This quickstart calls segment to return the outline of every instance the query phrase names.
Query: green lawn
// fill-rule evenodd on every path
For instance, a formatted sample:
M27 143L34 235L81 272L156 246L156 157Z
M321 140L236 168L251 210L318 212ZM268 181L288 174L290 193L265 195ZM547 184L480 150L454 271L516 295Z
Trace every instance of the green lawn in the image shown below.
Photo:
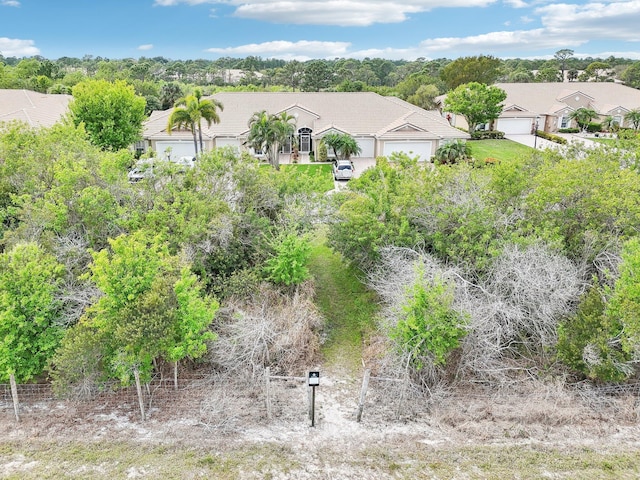
M487 158L494 158L501 161L506 161L524 156L529 156L534 150L530 147L521 144L508 139L498 140L488 139L486 140L477 140L469 141L468 144L470 146L473 157L478 160L484 160Z
M338 366L354 373L361 365L363 342L363 336L375 327L374 319L379 307L374 293L368 289L360 282L358 272L345 264L340 255L334 252L326 245L324 232L320 231L315 236L309 267L316 284L316 303L327 321L326 330L327 338L323 346L322 351L325 360L329 365Z

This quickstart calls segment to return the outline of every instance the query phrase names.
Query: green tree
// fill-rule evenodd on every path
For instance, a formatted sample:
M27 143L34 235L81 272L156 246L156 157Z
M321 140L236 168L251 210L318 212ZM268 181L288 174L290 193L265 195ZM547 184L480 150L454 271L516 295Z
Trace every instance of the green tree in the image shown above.
M564 82L566 66L566 62L568 58L572 57L574 55L574 51L570 49L561 49L554 54L554 58L560 63L561 69L561 79L560 81Z
M295 117L291 116L284 112L280 115L273 115L264 110L255 113L248 122L249 130L248 141L254 150L264 152L270 164L277 170L279 170L279 153L281 148L292 136L295 130Z
M438 87L434 85L428 84L430 85L421 85L414 94L409 96L407 99L408 102L413 104L421 108L428 110L432 110L436 109L436 103L435 99L440 93Z
M568 118L575 121L578 125L585 132L590 122L599 117L598 113L594 110L589 108L581 107L569 113Z
M335 158L349 160L352 155L357 155L361 153L361 148L356 141L350 134L343 133L332 132L325 135L323 138L325 145L333 150Z
M464 57L459 58L448 64L443 68L440 75L449 90L455 89L461 85L472 83L480 83L490 85L494 83L500 75L500 71L502 63L500 59L490 56L479 55L481 56Z
M640 88L640 62L635 62L628 66L622 73L620 78L627 85L634 88Z
M15 390L15 382L26 382L41 374L58 345L64 330L57 322L61 304L56 297L63 272L63 268L54 257L44 252L37 244L31 243L17 244L11 250L0 255L0 380L5 381L10 380L14 391L15 412L18 416L17 397Z
M609 78L610 78L611 74L610 70L611 66L607 63L599 61L596 61L589 64L585 70L585 72L589 78L596 82L604 81Z
M220 118L216 110L223 110L223 104L214 99L202 99L202 90L196 89L193 95L189 95L178 100L174 109L168 119L167 126L167 131L170 135L174 127L187 127L191 132L193 136L195 153L202 152L204 147L202 133L202 120L206 121L208 127L213 123L220 123ZM200 148L198 150L198 139Z
M271 243L271 247L274 253L271 257L267 259L264 269L268 279L272 282L278 284L283 284L287 286L298 285L305 281L309 276L308 263L311 251L311 247L307 237L299 235L295 232L279 234Z
M83 124L92 143L106 150L117 150L129 147L141 137L142 128L145 112L145 99L135 95L134 88L123 81L109 82L105 80L88 80L79 83L73 87L73 99L69 105L72 120L76 126Z
M503 106L502 102L506 99L506 92L497 87L474 82L461 85L447 95L444 104L444 110L459 114L466 118L470 132L474 132L478 126L498 118L502 110Z
M636 108L628 112L625 116L625 120L630 123L634 130L639 130L640 128L640 108Z
M176 102L183 97L182 89L179 84L173 82L162 85L160 92L161 109L166 110L175 106Z
M304 73L301 84L302 91L309 92L317 92L325 90L331 85L331 69L328 63L323 60L314 60L305 64L304 69Z

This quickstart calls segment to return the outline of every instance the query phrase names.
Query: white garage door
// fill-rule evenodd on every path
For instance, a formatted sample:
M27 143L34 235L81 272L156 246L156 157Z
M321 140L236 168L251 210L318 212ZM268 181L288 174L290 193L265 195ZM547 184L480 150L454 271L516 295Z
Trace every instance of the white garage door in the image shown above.
M166 160L168 159L167 155L170 153L171 158L178 158L184 156L188 156L193 157L195 154L195 150L193 141L158 141L156 144L156 151L159 158Z
M506 134L530 134L532 126L532 119L526 118L507 118L503 119L498 119L497 126L497 130L505 133Z
M392 142L384 142L383 155L388 156L395 152L404 153L413 158L413 157L420 156L419 161L426 161L430 160L432 153L432 141L408 142L394 141Z
M241 144L239 140L235 138L224 138L220 137L222 138L216 138L215 143L218 148L226 146L230 146L234 147L239 148Z
M365 138L359 137L361 138L356 138L356 140L361 149L361 153L356 157L363 158L374 158L375 147L374 149L375 142L373 138Z

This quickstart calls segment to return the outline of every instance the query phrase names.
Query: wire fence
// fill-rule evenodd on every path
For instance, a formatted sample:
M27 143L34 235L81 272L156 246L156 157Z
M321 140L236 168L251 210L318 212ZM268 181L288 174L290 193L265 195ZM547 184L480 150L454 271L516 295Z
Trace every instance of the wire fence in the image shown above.
M538 387L529 386L520 390L470 386L435 390L427 393L400 381L395 382L379 381L373 377L365 395L356 385L352 397L336 399L331 385L320 385L319 390L322 394L321 401L340 401L353 406L353 418L355 422L357 412L370 421L397 421L426 416L447 411L472 411L468 406L472 403L490 405L492 409L516 409L527 406L532 410L560 412L564 409L578 409L606 416L610 414L629 421L637 421L640 414L640 383L617 385L594 385L587 382L568 385L542 384ZM219 429L233 429L248 424L266 423L273 420L293 420L306 417L308 388L306 382L294 377L287 381L271 382L270 391L265 391L265 378L233 378L198 374L179 377L177 389L172 377L156 378L142 388L144 408L150 418L161 420L194 419L198 424ZM135 386L124 387L115 382L102 385L101 389L89 397L78 395L62 397L56 395L50 384L29 384L17 386L20 418L50 418L63 421L68 417L75 419L97 415L119 414L133 421L140 421L139 397ZM10 384L0 384L0 419L13 419L15 412Z

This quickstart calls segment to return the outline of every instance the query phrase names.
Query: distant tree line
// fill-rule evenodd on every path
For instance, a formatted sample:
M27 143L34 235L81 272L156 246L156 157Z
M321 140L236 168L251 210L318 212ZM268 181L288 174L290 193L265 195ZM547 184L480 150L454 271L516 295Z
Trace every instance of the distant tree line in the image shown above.
M412 61L375 58L356 59L340 58L329 60L289 61L251 56L244 58L225 57L214 60L173 60L162 57L113 59L88 55L81 58L63 57L53 60L38 56L18 58L0 56L0 89L27 89L41 92L70 94L73 86L86 79L125 81L133 86L136 93L147 100L147 111L171 108L176 100L192 93L197 86L207 95L220 89L312 91L373 91L383 95L394 95L425 108L433 108L433 99L463 83L526 82L585 81L622 81L633 88L640 88L640 61L610 56L606 58L576 58L570 48L557 51L553 59L500 59L487 55L464 57L453 60L445 58L429 60L422 57ZM241 75L232 76L227 73L233 68L242 71Z

